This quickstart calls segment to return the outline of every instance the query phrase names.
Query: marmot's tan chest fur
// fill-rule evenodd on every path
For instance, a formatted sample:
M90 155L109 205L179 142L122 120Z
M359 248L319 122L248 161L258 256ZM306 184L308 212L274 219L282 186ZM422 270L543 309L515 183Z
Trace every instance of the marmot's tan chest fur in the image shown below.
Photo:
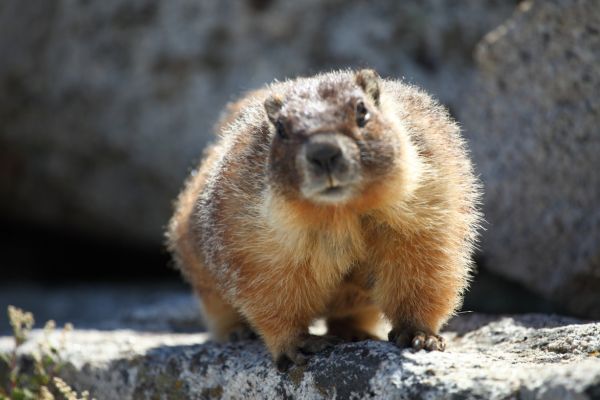
M400 346L409 345L417 349L443 350L445 344L437 331L458 307L471 270L471 255L479 218L477 207L479 187L458 128L445 109L416 88L397 81L381 79L373 70L328 73L273 84L251 93L229 106L217 128L219 139L207 151L197 173L190 177L178 200L168 233L169 245L181 270L199 295L205 320L217 339L240 338L256 333L263 339L280 369L306 362L308 355L331 345L335 339L358 340L373 338L375 326L383 315L393 324L388 339ZM329 336L313 336L307 332L312 320L325 316Z

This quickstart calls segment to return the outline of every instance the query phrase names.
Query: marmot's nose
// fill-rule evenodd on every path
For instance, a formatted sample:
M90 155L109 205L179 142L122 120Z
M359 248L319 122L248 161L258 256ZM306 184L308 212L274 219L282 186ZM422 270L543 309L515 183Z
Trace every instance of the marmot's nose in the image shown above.
M336 143L328 142L314 142L308 144L306 150L306 157L309 162L314 168L323 172L332 172L340 161L342 157L342 153L341 149Z

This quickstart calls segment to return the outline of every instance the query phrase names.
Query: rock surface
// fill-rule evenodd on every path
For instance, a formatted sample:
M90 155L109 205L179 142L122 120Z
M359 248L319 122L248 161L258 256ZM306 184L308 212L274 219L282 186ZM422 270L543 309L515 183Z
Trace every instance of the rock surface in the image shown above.
M454 4L437 0L365 3L361 1L304 1L236 0L216 1L182 0L169 1L110 0L98 2L66 0L48 0L31 5L18 0L5 0L0 7L0 189L0 214L154 243L162 242L162 231L171 213L170 205L189 170L198 159L206 142L211 139L211 127L225 103L241 93L269 81L334 68L373 66L384 75L403 77L428 89L452 108L457 108L474 72L471 53L478 40L512 13L514 3L496 0L469 0Z
M131 331L74 331L67 339L62 355L68 364L62 376L79 390L88 389L99 399L138 399L147 398L170 399L241 398L394 398L569 399L600 399L600 323L588 323L554 316L532 315L499 318L473 314L459 317L452 321L444 335L450 342L445 353L415 353L410 350L399 350L389 343L372 341L338 345L332 350L314 357L305 368L294 368L287 374L278 373L272 365L264 348L258 341L218 344L208 341L206 334L153 334ZM0 351L5 351L13 344L9 338L1 338ZM24 349L25 354L33 350L33 339Z
M486 267L520 282L578 315L600 318L600 137L598 130L600 118L600 8L596 2L576 0L522 2L517 13L503 25L488 35L478 48L477 55L480 72L477 87L469 97L472 103L461 116L470 138L474 157L485 185L485 215L489 224L484 235L483 251Z

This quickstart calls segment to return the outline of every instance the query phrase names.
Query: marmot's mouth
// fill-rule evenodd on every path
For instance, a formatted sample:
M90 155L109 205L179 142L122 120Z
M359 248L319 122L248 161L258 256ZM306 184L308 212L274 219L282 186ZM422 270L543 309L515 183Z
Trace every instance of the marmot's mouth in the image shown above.
M349 185L336 185L334 186L329 186L315 193L310 197L313 201L321 203L341 203L348 200L352 195L352 187Z
M340 194L346 190L347 189L343 186L338 186L330 186L322 191L321 190L320 194L325 195L335 195Z
M345 203L357 194L358 185L360 181L359 179L351 179L354 177L358 178L358 176L344 176L340 177L329 173L325 176L319 176L307 177L301 188L302 196L311 201L317 203L333 205L338 204Z

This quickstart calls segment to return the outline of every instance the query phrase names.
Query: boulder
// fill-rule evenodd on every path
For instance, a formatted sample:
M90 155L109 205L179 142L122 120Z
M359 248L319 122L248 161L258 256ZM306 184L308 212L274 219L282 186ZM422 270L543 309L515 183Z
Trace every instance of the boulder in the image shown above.
M484 211L488 222L483 241L484 265L495 272L520 282L577 315L600 318L600 146L600 96L600 8L596 2L580 0L550 0L521 2L517 13L504 24L486 36L476 49L479 74L475 88L466 98L469 104L460 115L468 134L477 166L485 185Z
M76 330L68 334L60 355L67 362L60 375L78 391L89 390L97 399L172 399L243 398L271 399L276 398L302 398L313 399L336 398L463 398L500 399L515 398L538 399L600 399L600 323L589 323L555 316L533 315L496 317L472 314L458 317L452 321L444 335L449 342L447 351L430 353L399 349L388 342L374 341L341 344L330 350L313 357L306 367L294 367L287 373L279 373L274 367L263 345L258 341L218 344L210 341L205 334L173 334L138 332L130 330L99 331L95 330ZM24 346L21 354L24 360L35 348L42 335L37 331L33 340ZM13 343L10 337L0 338L0 352L8 351ZM58 333L49 340L61 340Z
M48 0L31 5L19 0L5 0L0 7L0 191L0 216L77 229L120 239L134 239L144 243L158 244L171 211L171 205L187 174L200 157L204 144L212 139L211 128L224 105L239 94L269 81L336 68L373 66L386 76L401 77L426 87L452 108L458 108L475 69L470 57L477 40L512 13L512 2L471 0L453 4L436 0L400 2L389 0L373 3L305 0L301 2L264 0L226 1L174 0L112 0L100 1Z

